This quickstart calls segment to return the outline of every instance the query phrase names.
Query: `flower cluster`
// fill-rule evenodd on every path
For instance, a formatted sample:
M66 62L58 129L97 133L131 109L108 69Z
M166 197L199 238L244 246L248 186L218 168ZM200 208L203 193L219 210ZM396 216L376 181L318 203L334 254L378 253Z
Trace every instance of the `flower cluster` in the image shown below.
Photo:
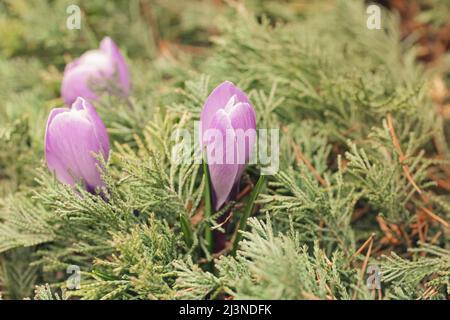
M88 191L94 193L96 189L104 186L101 176L103 168L100 157L107 161L109 153L109 140L106 128L93 105L98 98L95 87L113 86L126 97L130 92L130 76L125 60L115 43L109 37L102 39L99 49L86 52L82 56L66 66L62 83L61 94L66 104L72 108L56 108L51 111L48 119L45 137L45 151L48 168L53 171L60 182L71 185L82 183ZM214 208L218 210L237 193L240 179L250 158L256 141L256 118L254 109L245 93L227 80L213 90L205 102L201 115L200 140L205 151L211 180ZM238 139L238 134L246 134L248 139Z

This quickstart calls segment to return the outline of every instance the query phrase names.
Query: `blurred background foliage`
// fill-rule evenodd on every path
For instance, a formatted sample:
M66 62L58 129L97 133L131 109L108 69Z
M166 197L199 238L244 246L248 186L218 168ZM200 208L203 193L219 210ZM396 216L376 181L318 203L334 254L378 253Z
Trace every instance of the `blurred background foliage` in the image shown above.
M338 285L331 296L339 298L371 297L360 285L356 266L342 268L343 261L373 233L377 233L377 258L393 250L406 257L393 257L386 269L390 280L395 282L402 268L409 267L408 234L418 237L413 228L418 200L410 207L410 187L397 160L397 154L390 138L393 129L386 120L387 113L393 113L401 145L414 164L414 177L423 189L435 184L433 203L447 222L450 215L450 168L437 162L450 159L450 55L450 0L377 0L390 19L383 20L385 32L375 33L365 27L365 7L369 4L362 1L307 0L229 0L133 0L127 1L77 0L0 0L0 209L7 217L12 207L42 185L36 181L36 169L43 165L43 138L46 119L50 109L62 105L59 92L64 66L85 51L97 47L103 36L110 36L120 47L130 67L133 81L132 112L118 102L103 98L97 108L107 125L113 141L141 150L135 135L144 138L171 128L176 121L166 114L187 112L195 120L207 91L226 78L251 92L260 123L283 128L282 173L275 177L261 200L261 212L273 214L272 222L275 232L289 233L293 227L301 236L271 238L271 227L263 222L253 222L256 233L246 235L249 241L239 262L223 257L218 264L219 272L213 275L196 268L188 258L178 263L179 279L160 277L160 272L170 273L174 269L148 270L142 264L127 260L132 254L148 256L157 265L181 258L175 249L179 239L152 239L152 232L169 232L166 224L155 222L142 230L137 227L128 233L118 226L110 242L122 254L115 262L118 267L132 262L141 275L134 284L118 287L114 297L130 298L129 287L133 287L135 297L170 298L205 298L204 292L225 292L238 298L272 298L261 294L268 288L277 292L277 285L272 280L252 286L252 277L241 270L256 270L256 277L282 277L282 273L266 274L271 263L289 253L293 257L282 266L302 275L296 279L304 285L301 295L286 283L287 293L278 298L327 298L330 292L307 276L308 268L320 270L323 277ZM47 276L36 261L36 249L31 247L5 251L0 257L0 287L5 298L29 298L36 283L61 281L62 275ZM422 257L428 252L444 259L422 261L423 277L397 286L387 293L389 298L448 297L441 283L448 283L448 254L425 248L413 257ZM104 255L96 258L96 280L122 279L127 270L112 267ZM317 172L333 185L333 196L321 190L305 164L299 164L297 150L298 145ZM449 248L448 228L441 230L438 222L430 221L430 236L425 240L442 248ZM82 10L81 30L68 30L66 7L76 3ZM441 288L431 295L427 288L408 294L408 286L424 279L434 279ZM106 286L79 292L84 298L98 298L110 295L112 287ZM252 260L262 240L274 255L263 261ZM337 247L340 251L332 259L339 269L331 275L322 254L331 255ZM52 272L57 269L60 252L44 260ZM153 252L153 243L160 243L166 255L162 262ZM349 177L342 183L339 166L347 167ZM141 170L144 164L125 165L114 159L123 168ZM52 297L50 289L40 287L37 296ZM309 244L315 251L311 258L300 244ZM22 208L31 208L39 202L34 198ZM323 236L322 253L314 243ZM156 288L145 288L150 281L161 285ZM67 199L52 189L56 199ZM367 212L381 213L381 218L370 216ZM75 208L76 200L66 195ZM251 181L254 167L245 181ZM136 190L150 188L143 183ZM184 290L194 288L192 296ZM423 160L420 150L429 157ZM136 177L141 182L149 177ZM295 269L300 263L305 269ZM136 197L137 202L147 200Z

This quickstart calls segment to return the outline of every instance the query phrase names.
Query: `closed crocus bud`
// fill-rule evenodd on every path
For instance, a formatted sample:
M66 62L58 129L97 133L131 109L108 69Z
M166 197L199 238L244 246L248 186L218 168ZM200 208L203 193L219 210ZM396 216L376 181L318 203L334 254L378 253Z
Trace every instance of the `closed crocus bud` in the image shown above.
M208 165L213 193L213 202L215 210L219 210L238 190L240 179L246 164L249 160L255 144L256 138L256 119L254 109L245 93L228 81L226 81L214 89L205 102L201 115L201 123L200 128L202 145L206 147L206 157Z
M130 89L130 82L128 69L124 58L121 54L118 48L111 38L106 37L101 41L99 49L87 51L77 59L67 65L64 72L61 90L61 94L65 103L69 106L75 101L78 96L92 101L98 98L93 89L95 86L102 87L107 87L112 84L114 89L119 91L119 95L128 96Z
M77 182L81 181L89 192L94 192L96 187L104 186L99 169L101 166L95 155L101 154L105 160L108 159L109 151L109 141L107 132L105 127L99 116L92 105L84 99L79 97L72 106L71 109L65 108L56 108L52 110L48 118L45 136L45 149L46 161L49 169L55 172L57 179L61 182L66 184L73 185Z

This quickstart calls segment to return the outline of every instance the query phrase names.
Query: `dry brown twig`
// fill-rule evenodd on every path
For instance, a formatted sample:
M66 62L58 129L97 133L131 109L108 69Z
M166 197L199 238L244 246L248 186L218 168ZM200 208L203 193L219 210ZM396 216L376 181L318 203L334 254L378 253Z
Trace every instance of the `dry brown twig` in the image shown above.
M325 179L321 176L317 170L312 164L304 155L301 151L301 150L298 144L296 144L291 138L291 143L292 147L293 147L297 162L299 165L302 161L313 174L322 186L327 187L328 185ZM288 129L287 127L283 127L283 129L284 133L288 134Z
M373 233L372 233L362 246L358 249L352 257L351 260L358 255L364 250L364 248L368 246L368 249L363 263L361 269L360 277L358 281L358 285L357 286L359 287L364 278L364 277L370 257L372 253L372 249L374 241L375 234ZM356 300L357 290L355 290L353 294L353 298L351 299Z
M383 217L377 215L376 219L379 224L380 228L384 233L384 237L380 240L380 243L383 244L397 245L400 243L399 238L401 238L401 235L398 230L394 229L392 224L388 224L384 219ZM395 232L396 236L394 236L393 232Z
M373 241L374 236L375 238L375 233L372 233L369 237L354 254L351 259L351 261L364 250L365 247L372 241Z
M409 166L403 163L407 159L402 150L393 125L393 122L391 113L387 113L387 123L393 143L395 149L399 157L399 161L402 166L404 174L408 180L420 196L426 205L429 201L429 199L417 185L414 180L410 172ZM432 219L442 224L445 228L449 228L449 224L443 219L434 213L430 209L423 207L420 208Z
M420 194L422 194L422 192L415 182L410 172L409 166L405 164L403 164L406 159L406 158L402 150L396 134L394 129L392 117L391 113L387 113L387 120L388 128L390 132L394 147L399 157L399 161L402 166L403 170L404 173L407 178L416 191Z
M307 167L313 174L322 186L327 187L328 185L325 179L323 179L319 173L315 168L306 158L301 151L299 146L294 142L292 140L292 144L297 160L298 163L303 162Z

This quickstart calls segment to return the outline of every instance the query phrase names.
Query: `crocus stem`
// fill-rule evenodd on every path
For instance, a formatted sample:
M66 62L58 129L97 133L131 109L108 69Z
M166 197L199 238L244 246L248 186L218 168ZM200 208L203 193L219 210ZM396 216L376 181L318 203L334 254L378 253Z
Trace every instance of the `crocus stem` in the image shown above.
M212 216L213 211L212 206L212 197L210 178L207 162L206 161L204 157L203 162L203 168L204 174L206 181L205 180L204 201L205 201L204 214L205 219L206 219ZM205 233L205 237L207 244L208 249L211 254L213 247L213 241L212 232L208 225L207 227L206 225Z
M180 216L180 221L181 227L184 237L186 243L188 247L191 247L193 243L193 234L190 222L186 215L182 214Z
M246 230L247 221L253 209L255 200L258 196L265 181L265 175L260 175L260 176L256 185L252 191L252 192L248 201L245 207L244 212L239 223L239 229L233 244L233 248L231 254L235 256L240 241L242 237L242 232Z

